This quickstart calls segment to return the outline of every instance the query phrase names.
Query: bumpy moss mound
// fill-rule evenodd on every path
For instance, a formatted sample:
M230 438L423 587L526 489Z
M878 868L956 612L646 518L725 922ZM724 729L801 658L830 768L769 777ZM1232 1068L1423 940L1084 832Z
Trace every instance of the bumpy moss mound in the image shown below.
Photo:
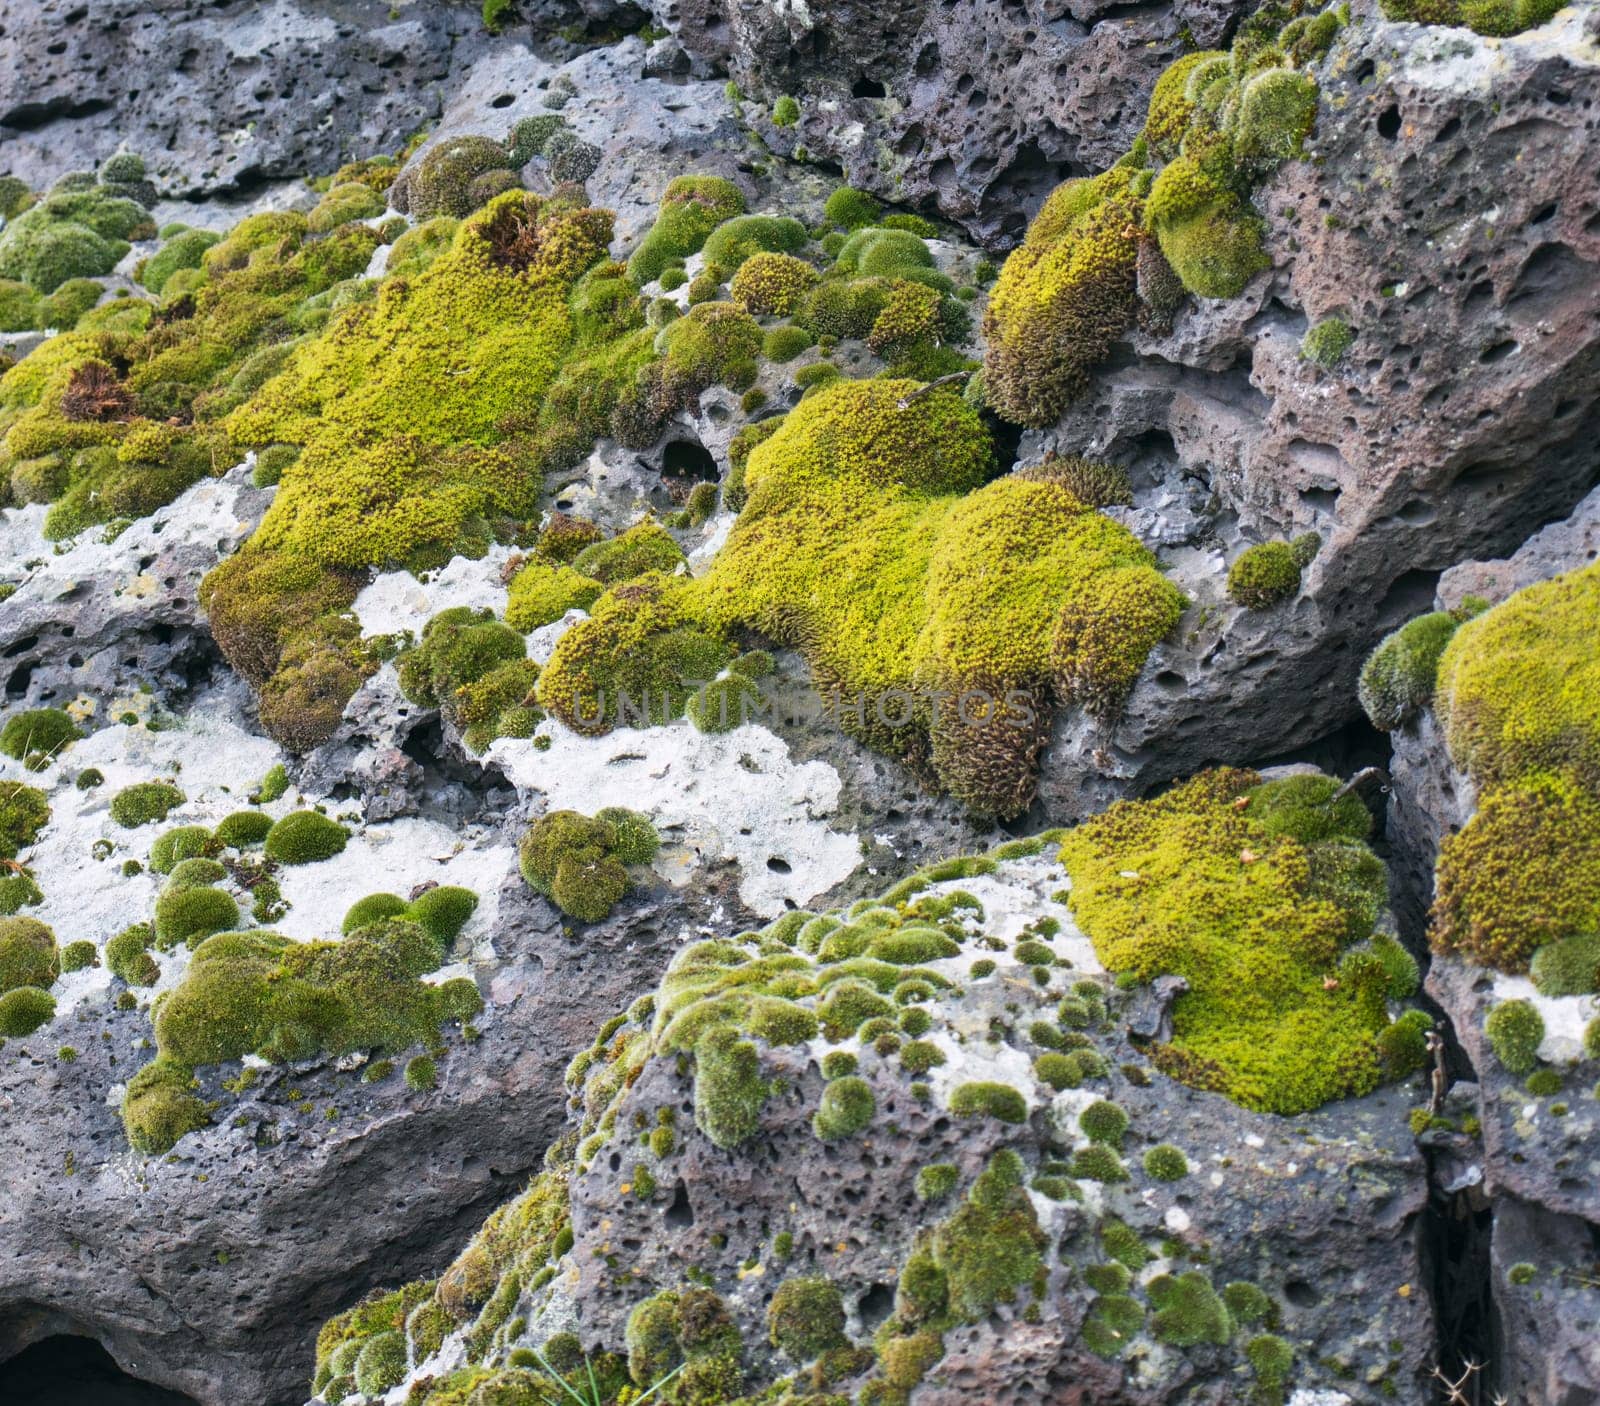
M1600 633L1600 566L1594 566L1525 588L1497 607L1460 626L1439 662L1436 704L1456 764L1481 784L1514 779L1536 769L1569 769L1593 789L1600 789L1600 652L1594 648Z
M1600 673L1593 644L1600 633L1600 567L1591 567L1524 588L1502 604L1460 624L1441 653L1433 705L1443 724L1452 758L1480 787L1478 810L1464 829L1444 840L1438 857L1431 934L1434 947L1512 973L1532 969L1546 995L1576 995L1600 989L1600 975L1585 955L1600 939L1600 859L1600 708L1596 702Z
M1359 700L1371 723L1386 732L1412 723L1432 702L1440 659L1460 623L1457 615L1440 611L1417 617L1384 638L1364 663L1359 682Z
M1208 299L1234 297L1268 261L1262 246L1263 222L1249 202L1253 190L1280 162L1296 158L1314 123L1319 90L1305 66L1325 52L1341 21L1330 11L1312 16L1299 4L1268 7L1243 25L1230 51L1189 53L1170 67L1155 86L1143 135L1121 162L1100 176L1070 181L1053 192L1002 270L986 314L985 392L998 412L1022 424L1048 425L1085 388L1092 371L1135 317L1158 330L1166 325L1185 291Z
M533 514L546 467L574 463L618 413L647 444L670 405L646 404L638 376L655 355L636 295L617 265L600 263L610 236L609 214L510 191L455 229L450 246L413 274L387 279L376 299L352 306L324 336L297 349L278 375L228 420L230 432L242 442L299 444L304 450L284 471L274 505L245 552L207 577L202 596L228 659L263 689L263 718L275 735L298 746L314 745L330 731L345 700L373 665L342 615L367 567L434 567L457 553L480 555L495 537L517 537ZM531 681L505 675L463 708L478 746L498 735L496 719L511 710L517 735L526 735Z
M0 732L0 752L17 760L25 761L32 770L39 770L57 758L62 751L84 735L63 710L52 708L23 710L9 716Z
M978 877L1041 884L1055 834L938 866L840 914L791 913L757 933L696 943L678 953L658 990L605 1024L567 1072L577 1130L554 1143L528 1191L498 1212L441 1277L375 1297L329 1323L319 1338L314 1386L325 1402L351 1391L349 1365L385 1334L401 1330L423 1376L450 1328L460 1328L466 1360L452 1359L417 1396L426 1405L561 1398L561 1382L598 1382L604 1400L630 1389L677 1401L788 1402L812 1398L901 1402L976 1325L1062 1324L1089 1360L1182 1363L1186 1354L1280 1390L1294 1350L1266 1333L1283 1309L1262 1286L1199 1266L1174 1234L1161 1243L1123 1220L1191 1174L1185 1150L1150 1135L1114 1092L1149 1082L1142 1069L1123 1076L1104 1055L1124 1023L1121 985L1071 969L1058 956L1061 922L1042 916L1022 930L1013 953L992 936L980 902L959 886ZM634 1213L658 1224L685 1154L757 1158L813 1136L829 1159L932 1135L969 1103L973 1111L942 1146L963 1159L906 1165L868 1150L875 1179L901 1175L926 1212L914 1224L874 1222L872 1252L893 1244L894 1310L865 1343L852 1340L847 1303L860 1289L835 1257L854 1227L829 1223L805 1249L782 1221L659 1254L653 1236L625 1264L607 1265L599 1237L628 1235ZM1082 1076L1062 1094L1041 1079L922 1082L929 1066L905 1059L914 1045L980 1063L1061 1046L1082 1057ZM1230 816L1241 793L1281 816L1331 798L1326 777L1272 790L1238 774L1197 783ZM1294 844L1261 831L1247 836L1281 864ZM821 1031L832 1045L819 1078L803 1043ZM1291 907L1274 909L1280 937L1291 943L1302 930ZM1303 1026L1302 1059L1323 1059L1316 1026ZM626 1223L591 1224L596 1206L611 1205ZM1161 1275L1140 1273L1160 1255L1172 1259ZM1255 972L1243 962L1234 982L1248 986Z
M628 275L639 285L657 279L670 262L681 261L701 249L710 233L722 222L744 212L744 198L733 182L707 174L676 177L668 186L662 198L660 212L652 228L628 262Z
M1291 1115L1338 1097L1370 1090L1385 1072L1378 1039L1390 1025L1386 1007L1389 984L1381 959L1363 945L1386 898L1383 866L1362 843L1370 822L1363 808L1342 809L1330 804L1336 782L1322 778L1260 784L1253 773L1224 770L1205 775L1154 801L1121 803L1068 834L1061 858L1073 880L1071 907L1108 968L1147 980L1162 974L1182 975L1191 988L1176 1004L1173 1041L1157 1053L1157 1062L1177 1078L1226 1093L1248 1107ZM1297 793L1293 807L1275 805L1275 793L1292 786ZM1263 824L1262 813L1275 814L1281 824Z
M140 517L169 502L202 475L228 468L239 458L215 423L283 365L298 337L326 323L338 299L355 296L378 236L359 226L342 227L324 239L309 239L304 215L274 212L247 218L223 241L179 230L146 266L145 277L166 299L160 309L140 298L114 300L78 316L75 330L55 338L0 377L0 473L21 501L55 503L45 525L47 536L67 537L112 520ZM79 308L88 307L88 290L67 281L55 299L72 294Z
M0 859L14 859L20 850L32 844L38 833L50 819L50 807L44 793L32 787L14 783L7 783L0 787Z
M1492 786L1481 795L1478 810L1465 828L1444 840L1439 854L1431 938L1437 950L1460 952L1476 961L1512 972L1524 971L1540 946L1561 939L1600 936L1600 797L1568 776L1538 772L1524 779Z
M840 717L850 729L896 756L930 761L949 790L978 809L1010 815L1025 806L1032 793L1034 764L1054 703L1078 701L1114 713L1152 646L1175 624L1183 600L1132 535L1052 483L1008 478L983 486L992 466L988 438L976 414L952 391L881 379L837 384L804 402L750 455L743 480L745 504L727 544L703 579L646 578L601 600L592 617L563 637L541 681L540 700L567 723L593 732L617 722L619 699L649 697L665 717L679 714L694 682L713 679L733 654L717 643L741 625L804 652L823 691L844 696Z
M526 643L518 631L496 620L491 611L457 607L442 612L430 620L418 645L399 657L399 679L402 690L412 702L441 709L445 717L462 730L469 747L479 752L498 736L528 737L543 715L534 705L539 667L526 657Z
M578 921L597 922L607 917L625 892L629 882L627 866L649 863L659 847L659 837L646 816L621 808L606 808L592 818L570 810L550 811L527 830L519 846L519 863L525 881Z
M297 943L269 931L223 932L199 942L183 980L155 1010L156 1061L131 1080L123 1117L132 1143L145 1151L162 1151L182 1132L204 1124L203 1107L187 1091L195 1069L256 1054L275 1061L307 1059L321 1052L338 1054L356 1050L394 1052L435 1039L444 1021L468 1019L482 1007L475 985L464 977L433 986L419 979L442 963L444 947L415 922L401 921L366 927L341 942ZM208 889L190 889L187 894L217 893Z
M88 178L84 183L67 177L36 203L12 218L0 233L0 277L24 283L47 295L69 280L108 275L130 247L129 239L154 237L156 230L143 204L120 189Z
M1561 0L1383 0L1382 11L1388 19L1436 25L1464 26L1484 36L1507 37L1544 24L1562 8Z

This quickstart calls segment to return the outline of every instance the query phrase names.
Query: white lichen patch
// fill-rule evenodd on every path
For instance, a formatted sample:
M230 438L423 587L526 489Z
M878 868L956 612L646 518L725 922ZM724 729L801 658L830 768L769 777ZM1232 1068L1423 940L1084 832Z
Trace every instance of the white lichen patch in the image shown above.
M102 709L71 707L90 735L70 746L43 772L31 773L10 758L0 759L0 784L25 783L46 792L51 818L23 857L44 895L42 903L21 910L52 927L59 947L85 938L99 946L133 923L150 920L165 877L149 870L150 849L161 834L182 825L213 826L235 811L251 808L248 796L268 770L285 759L276 745L245 726L237 687L199 697L182 720L158 728L111 721L127 712L143 717L137 699L113 699ZM357 808L330 804L325 807L353 831L344 852L325 861L279 868L276 875L288 911L264 926L251 920L249 896L230 887L241 908L241 927L265 926L299 941L337 938L349 904L371 891L391 891L407 898L412 888L428 881L471 888L480 903L457 941L457 950L485 960L493 955L486 941L498 915L500 889L517 864L514 847L444 823L412 817L364 826ZM110 817L111 799L129 784L170 780L186 798L161 821L125 829ZM62 975L53 988L59 1020L84 1002L105 995L113 977L102 965ZM136 991L142 1005L181 982L190 954L182 947L152 954L161 971L155 985ZM316 802L293 789L260 809L273 819ZM103 773L103 784L80 791L75 782L90 767ZM436 979L470 973L452 966ZM134 875L122 872L131 860L141 867Z
M100 945L125 927L150 916L161 878L148 872L150 846L164 830L186 824L213 824L247 804L247 793L282 755L273 743L244 729L236 718L231 694L200 698L181 723L158 731L97 718L87 724L98 729L65 750L43 773L30 773L9 758L0 761L0 783L21 782L45 791L51 807L51 819L23 856L44 895L42 904L22 910L53 928L59 946L85 939ZM187 797L164 821L126 830L110 818L110 799L126 786L153 780L171 780ZM111 977L103 967L64 976L55 987L59 1018L83 1000L105 989ZM104 784L84 791L74 784L79 773L91 767L103 773ZM290 796L266 809L274 816L294 807ZM113 700L104 712L115 718L131 700ZM121 869L131 859L143 866L142 872L129 878ZM164 979L169 960L162 958Z
M406 899L413 887L428 881L470 888L479 895L479 905L458 939L458 946L489 930L497 916L500 886L517 865L514 848L501 844L480 845L458 828L422 818L408 817L355 829L343 852L325 861L279 869L276 876L290 908L286 916L270 924L274 930L299 940L338 937L345 912L359 898L372 892L393 892Z
M1571 6L1550 21L1518 35L1502 38L1480 36L1463 27L1417 26L1397 56L1397 76L1417 87L1461 95L1476 95L1486 98L1505 89L1515 72L1529 70L1542 61L1553 60L1575 67L1600 67L1600 46L1590 32L1585 9Z
M240 515L240 496L249 489L249 466L239 465L219 479L206 479L188 489L171 504L133 523L109 542L104 527L94 526L64 544L46 540L42 528L48 508L40 504L0 511L0 562L5 562L4 577L21 583L5 607L12 612L30 602L58 602L92 584L103 608L107 594L129 613L138 612L145 601L164 592L163 582L140 565L185 543L213 546L219 559L229 554L252 529L253 523Z
M503 570L515 549L497 544L481 558L454 557L447 565L420 578L405 570L381 573L359 593L352 608L364 636L408 633L418 639L429 620L441 611L455 607L488 608L503 616L508 592L502 580Z
M785 741L767 729L751 723L719 735L701 734L686 721L648 729L619 728L602 737L584 737L549 719L538 730L552 742L543 752L529 739L498 739L487 754L520 791L541 794L548 809L572 809L591 814L604 807L626 807L648 814L667 842L691 848L703 864L733 860L740 869L739 893L743 902L761 916L779 917L789 905L803 905L845 880L861 862L857 836L834 830L826 821L838 811L841 783L837 772L823 761L795 762Z
M1600 997L1589 995L1550 997L1540 994L1529 977L1495 974L1489 1007L1507 1000L1525 1000L1535 1008L1544 1023L1545 1034L1538 1051L1539 1058L1551 1064L1567 1064L1583 1058L1583 1042L1586 1025L1600 1014Z

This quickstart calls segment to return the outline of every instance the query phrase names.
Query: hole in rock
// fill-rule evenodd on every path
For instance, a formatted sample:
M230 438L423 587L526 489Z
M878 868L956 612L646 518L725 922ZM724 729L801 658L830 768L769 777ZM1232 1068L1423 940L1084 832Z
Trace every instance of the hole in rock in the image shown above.
M1379 135L1387 140L1393 140L1399 135L1401 128L1401 114L1398 106L1392 105L1379 115L1376 126Z
M880 99L886 97L886 89L882 83L868 78L861 78L856 80L852 87L852 97Z
M41 1340L0 1365L0 1399L12 1406L111 1406L194 1406L193 1398L126 1374L99 1343L88 1337L56 1335Z
M693 1211L685 1183L680 1180L676 1184L672 1201L664 1213L665 1223L669 1226L682 1228L691 1226L695 1223Z
M895 1292L892 1287L882 1284L873 1284L858 1302L857 1311L865 1329L870 1330L887 1320L892 1313L894 1306Z
M684 501L698 482L717 483L719 476L715 459L705 447L693 439L671 441L663 447L660 477L674 501Z
M779 874L788 874L792 872L792 865L781 857L773 856L766 861L766 866L771 872Z

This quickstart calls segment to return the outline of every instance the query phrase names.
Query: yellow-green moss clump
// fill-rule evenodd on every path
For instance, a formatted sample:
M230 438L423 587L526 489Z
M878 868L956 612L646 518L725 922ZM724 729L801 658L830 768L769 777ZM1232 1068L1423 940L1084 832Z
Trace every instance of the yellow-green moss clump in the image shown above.
M597 732L620 721L619 700L652 700L651 720L678 716L696 681L712 680L734 655L722 641L741 626L804 652L824 693L839 695L841 721L873 744L915 762L930 762L948 789L976 808L1006 815L1024 808L1032 794L1035 761L1056 702L1082 702L1103 713L1114 713L1154 644L1175 625L1183 600L1128 531L1092 511L1058 484L1009 477L984 485L993 468L988 437L976 413L953 392L897 379L841 382L807 400L750 454L743 480L744 507L724 549L702 579L647 576L600 599L591 617L564 636L540 681L540 700L570 726Z
M1540 946L1560 940L1600 936L1600 797L1568 776L1535 772L1523 779L1494 785L1481 794L1477 811L1462 831L1443 840L1438 861L1431 936L1435 950L1462 953L1477 962L1511 972L1525 971Z
M1087 385L1090 374L1135 317L1160 331L1185 291L1207 298L1234 297L1268 262L1262 243L1265 224L1250 203L1252 191L1279 163L1299 156L1317 115L1318 87L1304 67L1323 53L1340 24L1332 13L1295 15L1296 8L1271 7L1243 25L1230 50L1190 53L1169 67L1154 88L1144 132L1124 159L1102 175L1070 181L1053 191L1001 272L986 313L985 394L1001 415L1024 424L1048 425Z
M440 708L446 718L463 731L468 746L479 752L498 736L528 737L543 715L533 704L539 667L526 657L526 643L518 631L496 620L491 611L456 606L431 618L418 645L399 656L399 682L404 695L416 704Z
M1060 856L1073 881L1069 902L1107 968L1148 980L1163 974L1183 975L1191 987L1176 1003L1173 1041L1155 1052L1156 1063L1176 1078L1227 1094L1247 1107L1290 1115L1374 1087L1385 1072L1377 1040L1388 1027L1388 979L1381 959L1359 945L1369 938L1386 893L1383 866L1362 843L1369 824L1364 808L1333 804L1336 781L1300 776L1261 785L1253 773L1221 769L1201 776L1156 800L1120 803L1067 835Z
M1545 23L1562 8L1562 0L1382 0L1382 12L1387 19L1435 25L1466 27L1481 35L1496 37L1508 37Z
M639 285L657 279L670 262L680 261L699 251L712 231L724 221L744 212L745 201L737 186L724 178L707 175L691 175L674 178L663 195L657 220L628 262L628 275Z
M1500 605L1460 624L1441 653L1434 701L1453 759L1480 786L1478 809L1465 828L1442 843L1437 867L1431 936L1435 947L1512 973L1534 967L1547 994L1577 994L1600 983L1584 984L1585 948L1600 941L1600 679L1594 645L1600 625L1600 567L1590 567L1525 588Z
M464 977L435 985L418 979L440 966L445 948L418 923L398 920L364 928L342 941L298 943L268 931L223 932L199 942L182 982L155 1008L156 1061L131 1081L123 1115L131 1143L145 1151L162 1151L197 1121L203 1109L189 1092L194 1069L255 1054L279 1062L361 1050L396 1052L419 1043L435 1041L441 1023L471 1018L482 1006L475 985Z
M628 866L647 864L656 854L660 839L646 816L621 808L605 808L591 818L570 810L557 810L542 817L526 832L519 846L520 869L525 881L569 915L583 922L598 922L606 918L625 893L629 883Z
M320 337L298 345L226 423L236 443L301 445L301 454L284 469L274 505L244 551L208 576L201 597L228 661L262 690L262 721L283 742L302 750L326 738L350 695L373 666L345 612L370 567L437 567L457 553L481 555L496 537L515 537L533 515L546 467L574 462L609 425L608 417L653 353L636 296L618 266L601 263L611 233L610 214L516 191L501 195L454 230L450 245L414 274L386 279L375 296L350 304Z
M1453 760L1481 786L1517 778L1535 770L1569 770L1592 789L1600 788L1600 653L1594 646L1600 627L1600 566L1593 566L1522 589L1502 604L1461 625L1444 650L1439 665L1435 708L1444 726Z

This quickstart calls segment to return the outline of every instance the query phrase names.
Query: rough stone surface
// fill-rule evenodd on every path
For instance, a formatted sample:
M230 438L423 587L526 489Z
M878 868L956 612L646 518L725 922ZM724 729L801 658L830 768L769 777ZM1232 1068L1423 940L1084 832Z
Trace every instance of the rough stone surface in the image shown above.
M1118 724L1109 729L1061 717L1040 794L1051 815L1080 816L1119 791L1144 789L1218 759L1285 752L1333 731L1355 715L1355 674L1380 635L1429 607L1444 570L1464 558L1507 553L1544 524L1565 516L1597 481L1594 445L1600 424L1600 196L1586 124L1600 94L1596 11L1586 6L1518 39L1483 41L1466 32L1366 21L1348 32L1321 67L1323 98L1309 160L1289 163L1258 196L1274 262L1237 300L1183 311L1170 339L1137 339L1051 432L1025 439L1025 456L1053 448L1133 463L1136 498L1166 504L1200 485L1210 500L1180 547L1167 540L1169 570L1195 597L1174 637L1155 651ZM1323 541L1295 599L1263 613L1244 612L1224 596L1226 565L1247 543L1315 531ZM1331 372L1299 357L1299 340L1310 325L1337 314L1357 332L1352 350Z
M344 161L396 148L439 112L455 75L495 41L484 33L475 5L415 0L354 0L331 5L311 0L235 0L220 5L199 0L39 0L6 7L0 30L0 165L31 183L45 183L71 169L92 168L121 148L142 153L159 188L168 195L198 195L332 170Z
M917 0L868 5L846 0L787 5L750 5L731 0L658 0L653 9L702 71L730 74L749 97L740 110L776 152L837 164L851 184L954 220L990 247L1009 247L1020 239L1028 215L1061 178L1101 170L1121 155L1143 124L1149 93L1161 71L1192 41L1205 48L1220 42L1246 7L1227 0L1180 0L1129 9L1092 0L1063 4L966 0L937 6ZM802 113L794 126L777 126L770 117L779 96L797 98Z

